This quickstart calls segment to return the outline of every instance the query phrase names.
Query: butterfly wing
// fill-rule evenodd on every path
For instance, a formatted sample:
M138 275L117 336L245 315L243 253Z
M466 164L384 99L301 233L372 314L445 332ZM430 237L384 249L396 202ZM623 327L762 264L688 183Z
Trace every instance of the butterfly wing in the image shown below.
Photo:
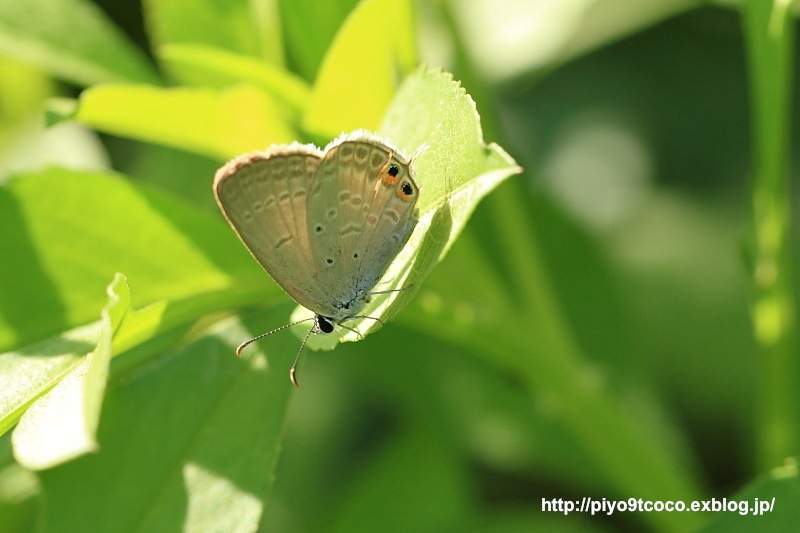
M366 301L366 295L380 279L408 239L416 223L415 210L418 188L409 174L409 161L377 138L360 133L342 139L329 147L314 176L308 200L308 233L314 265L319 274L320 286L327 294L327 299L339 308L342 302L353 304L349 309L341 310L338 318L353 316Z
M408 160L403 156L385 146L373 150L371 157L373 162L369 173L373 172L379 155L385 158L383 165L379 168L377 178L365 180L364 196L371 199L369 212L366 213L365 226L366 227L364 252L360 265L356 265L358 279L372 287L381 279L392 262L408 240L417 222L415 205L419 194L418 188L411 175Z
M307 230L307 201L310 186L323 154L313 146L294 144L287 146L276 146L267 151L243 155L229 162L217 172L214 182L214 191L219 207L248 250L276 282L296 301L313 312L325 315L331 313L329 307L320 303Z

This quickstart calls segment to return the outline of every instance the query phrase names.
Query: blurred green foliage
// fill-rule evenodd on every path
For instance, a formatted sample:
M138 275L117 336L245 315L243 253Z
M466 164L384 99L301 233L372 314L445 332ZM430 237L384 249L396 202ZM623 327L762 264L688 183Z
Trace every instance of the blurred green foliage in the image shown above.
M375 531L470 531L631 530L680 531L789 530L798 523L796 348L793 332L797 246L791 209L797 155L788 134L798 127L792 18L768 2L744 2L743 13L719 8L687 9L690 2L642 2L623 15L614 3L348 0L200 1L0 0L0 275L0 530ZM300 340L287 332L266 338L243 360L231 354L239 341L288 321L293 304L254 263L219 215L210 190L214 170L227 158L281 141L327 142L339 132L360 128L380 131L410 151L427 142L418 164L423 228L399 268L415 282L386 314L394 319L368 339L303 356L301 389L291 389L286 373ZM776 499L774 511L758 518L729 513L616 513L610 517L542 512L542 500L615 500ZM750 312L774 301L786 302L777 344L755 334ZM764 263L777 268L779 284L759 286ZM482 144L498 142L525 171L477 202L517 169L501 147ZM759 217L757 195L765 190L776 210ZM759 239L768 227L782 228L772 248Z

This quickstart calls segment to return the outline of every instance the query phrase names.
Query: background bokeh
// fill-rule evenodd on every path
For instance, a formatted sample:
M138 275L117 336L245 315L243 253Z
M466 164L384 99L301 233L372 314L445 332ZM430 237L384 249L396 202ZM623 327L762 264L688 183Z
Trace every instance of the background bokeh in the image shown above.
M750 317L752 236L752 154L749 74L741 15L736 6L682 2L546 2L456 0L414 3L417 36L399 35L389 18L383 28L387 39L416 41L420 62L450 71L476 101L486 140L499 143L523 169L481 202L459 240L420 289L416 299L379 333L329 352L306 352L301 368L303 386L287 401L279 458L263 475L274 480L261 512L259 531L546 531L556 527L583 531L728 529L711 513L692 516L621 512L610 517L542 513L543 498L732 498L767 475L757 458L760 373ZM220 159L109 134L69 121L45 128L45 110L54 97L76 98L86 86L0 48L0 180L54 165L78 170L113 170L134 184L166 191L199 213L219 217L209 186ZM27 531L44 522L53 531L59 516L43 515L48 485L14 463L9 432L0 437L0 503L10 531ZM274 2L285 37L302 26L302 10L315 10L319 23L307 37L307 46L327 48L356 1L308 2L298 11ZM158 65L148 3L97 0L94 5ZM174 344L142 363L134 358L108 389L117 410L139 375L169 364ZM252 330L289 315L293 305L277 291L265 303L240 310ZM286 37L284 44L285 68L313 85L321 61ZM273 356L291 359L298 341L289 335L260 343ZM201 339L221 314L194 323L177 346ZM790 259L797 263L796 221L791 221ZM791 144L791 182L797 176L798 145ZM785 501L800 493L795 475ZM675 477L661 484L660 471L671 471ZM615 442L632 442L630 450L612 448ZM72 470L58 475L68 487ZM798 113L786 120L797 131ZM792 110L798 109L798 93L792 92Z

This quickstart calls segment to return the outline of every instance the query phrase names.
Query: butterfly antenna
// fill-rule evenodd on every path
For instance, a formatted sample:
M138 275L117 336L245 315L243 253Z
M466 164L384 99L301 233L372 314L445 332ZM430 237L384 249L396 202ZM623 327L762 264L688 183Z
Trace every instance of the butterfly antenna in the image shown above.
M291 381L295 387L300 387L296 378L296 371L299 360L302 352L306 344L308 339L316 327L312 326L304 338L294 360L294 361L290 369L289 376Z
M401 288L382 291L374 291L369 293L370 296L390 293L395 292L399 292L413 287L413 284ZM350 318L351 319L370 319L380 323L382 327L385 326L384 321L379 318L370 316L362 315L357 315ZM338 325L356 333L359 337L359 338L363 340L363 335L358 331L343 324L339 323Z
M376 291L368 292L369 296L384 294L386 294L394 292L400 292L408 289L413 287L413 284L411 284L400 288L381 291ZM368 318L374 318L372 317L365 317Z
M306 322L310 320L314 320L314 318L308 318L306 319L300 320L274 329L250 339L242 343L236 348L235 352L237 356L241 357L241 353L244 348L250 344L262 338L282 330L303 322Z
M339 323L338 326L342 327L350 331L355 333L359 338L361 341L364 338L362 334L357 330L341 323ZM372 317L354 316L349 319L364 318L370 318Z
M370 319L380 323L382 327L386 324L380 319L376 317L361 315L356 315L347 320L358 319ZM341 323L338 324L338 325L355 333L359 338L359 340L363 340L364 336L357 330Z
M426 143L422 143L417 149L411 157L410 162L409 160L409 165L413 162L424 152L431 148L432 147L428 144Z
M369 319L373 320L381 324L381 326L385 326L385 323L380 319L376 317L360 315L351 318ZM340 324L339 323L340 326L345 327L347 327ZM350 329L352 328L348 328L346 329Z

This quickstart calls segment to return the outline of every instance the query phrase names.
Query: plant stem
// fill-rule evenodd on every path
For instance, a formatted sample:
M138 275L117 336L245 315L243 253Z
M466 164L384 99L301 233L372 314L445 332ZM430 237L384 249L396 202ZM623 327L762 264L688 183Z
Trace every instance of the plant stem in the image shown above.
M520 321L499 337L515 338L513 332L520 329L534 331L542 353L532 353L522 359L524 375L540 396L547 397L558 406L565 423L576 436L619 494L654 500L702 499L702 490L688 465L666 452L669 448L646 432L643 426L630 418L611 390L605 386L603 377L589 362L576 344L555 296L551 291L533 228L528 227L526 242L516 241L503 247L514 256L512 262L519 269L515 274L527 280L526 301L530 307ZM520 233L513 230L526 224L521 215L524 211L517 196L507 187L497 191L493 198L501 208L495 212L501 235L512 238ZM650 525L660 531L681 531L694 528L701 522L701 518L678 513L668 513L661 516L647 516ZM499 348L510 353L521 353L525 346Z
M760 366L757 442L757 466L760 472L777 466L787 457L797 453L800 441L798 432L797 369L795 358L794 323L794 304L791 285L791 263L789 251L790 209L788 158L790 143L790 126L794 28L788 1L747 0L743 7L743 22L748 54L753 138L753 214L754 252L752 274L752 319Z

